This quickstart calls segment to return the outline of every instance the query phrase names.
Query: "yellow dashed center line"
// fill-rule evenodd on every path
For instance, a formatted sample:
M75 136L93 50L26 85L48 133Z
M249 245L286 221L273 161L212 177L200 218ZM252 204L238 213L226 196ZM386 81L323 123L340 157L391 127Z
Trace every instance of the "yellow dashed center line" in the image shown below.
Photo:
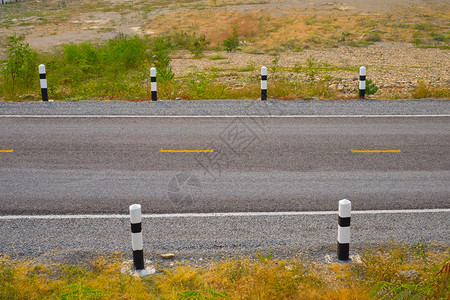
M15 150L0 150L0 153L11 153Z
M214 151L212 150L160 150L161 153L211 153Z
M402 151L400 150L350 150L354 153L399 153Z

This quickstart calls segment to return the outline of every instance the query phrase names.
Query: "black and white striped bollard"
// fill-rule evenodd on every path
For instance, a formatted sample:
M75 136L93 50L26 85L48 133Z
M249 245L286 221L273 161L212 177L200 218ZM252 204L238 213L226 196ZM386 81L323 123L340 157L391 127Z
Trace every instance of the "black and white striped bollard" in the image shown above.
M42 101L48 101L47 81L46 76L45 65L42 64L40 65L39 66L40 85L41 87Z
M267 69L264 65L261 69L261 100L267 100L267 73L268 75Z
M360 71L359 88L359 99L365 99L366 87L366 69L363 65L361 68L360 66Z
M156 77L157 71L156 73L156 68L152 67L150 70L151 82L151 95L152 101L157 101L157 86Z
M350 232L351 210L351 203L348 199L344 199L339 201L338 222L338 234L337 239L338 243L337 248L337 255L339 260L345 261L349 261L349 254Z
M134 204L129 207L130 213L131 226L132 238L133 262L136 271L141 271L145 270L144 264L143 249L143 244L141 216L141 205L137 204Z

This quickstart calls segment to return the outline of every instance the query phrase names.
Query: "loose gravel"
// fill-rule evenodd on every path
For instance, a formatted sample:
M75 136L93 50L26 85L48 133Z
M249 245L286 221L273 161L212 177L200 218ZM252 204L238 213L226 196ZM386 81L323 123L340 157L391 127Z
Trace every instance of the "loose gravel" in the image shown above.
M371 99L369 100L303 100L281 101L230 100L169 101L143 102L109 101L47 102L0 102L0 116L13 115L115 115L168 116L250 115L412 115L435 115L450 115L450 100L443 99L439 100L424 99L420 100L379 100Z

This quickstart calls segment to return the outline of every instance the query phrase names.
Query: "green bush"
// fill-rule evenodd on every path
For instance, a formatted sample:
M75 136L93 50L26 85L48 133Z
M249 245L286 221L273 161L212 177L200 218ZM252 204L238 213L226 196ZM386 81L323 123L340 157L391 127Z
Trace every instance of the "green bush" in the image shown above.
M195 55L195 57L201 57L204 52L206 48L210 43L210 40L206 39L206 38L204 35L200 37L194 39L189 47L189 51Z
M156 68L158 73L157 80L160 82L166 82L170 81L174 78L174 74L170 65L171 60L169 54L172 48L172 44L170 39L159 37L154 40L152 44L151 48L148 53L148 58L151 64L153 64Z
M114 68L128 70L140 67L145 62L146 44L145 40L137 36L129 40L126 36L110 40L107 45L103 46L105 52L108 65Z
M6 53L8 57L5 64L1 70L2 81L2 86L1 90L12 98L16 97L17 93L29 92L36 85L32 82L38 82L37 78L38 70L37 65L38 57L36 52L30 48L28 43L23 43L24 37L22 36L18 36L14 33L7 37L7 46Z
M233 31L232 35L225 40L224 40L223 44L224 48L227 52L230 52L238 49L240 43L237 31L237 25L234 25L233 27Z

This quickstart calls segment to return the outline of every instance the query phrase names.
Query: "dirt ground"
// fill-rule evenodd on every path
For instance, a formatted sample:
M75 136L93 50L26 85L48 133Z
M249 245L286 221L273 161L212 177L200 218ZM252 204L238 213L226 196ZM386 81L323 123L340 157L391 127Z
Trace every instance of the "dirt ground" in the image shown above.
M26 41L36 50L47 51L56 46L66 43L75 43L89 40L94 41L112 38L119 32L127 34L152 34L159 31L153 22L159 17L171 14L180 15L180 22L192 22L188 18L184 19L186 12L207 11L207 13L219 10L242 14L255 12L276 17L287 15L298 15L299 18L305 15L318 15L342 13L352 15L382 15L392 11L396 8L404 8L409 6L419 8L423 7L438 6L450 7L448 0L428 0L424 1L414 0L357 0L335 1L311 0L284 0L262 1L208 0L198 1L186 0L178 1L168 0L164 1L158 0L105 0L101 1L93 0L19 0L19 5L13 8L17 4L0 5L0 15L4 23L8 17L9 24L0 24L0 38L4 39L8 34L15 32L26 35Z

